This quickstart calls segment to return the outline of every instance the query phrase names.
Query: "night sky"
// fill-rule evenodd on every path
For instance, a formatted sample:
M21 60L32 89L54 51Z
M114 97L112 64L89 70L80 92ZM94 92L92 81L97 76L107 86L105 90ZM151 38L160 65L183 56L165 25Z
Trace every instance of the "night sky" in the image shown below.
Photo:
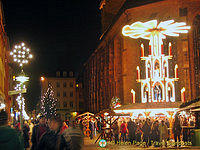
M100 23L100 13L99 6L100 0L4 0L3 4L5 23L5 29L9 38L11 48L17 43L24 41L31 50L31 52L34 56L33 60L28 65L24 67L25 73L30 76L30 81L28 85L28 92L26 95L27 110L32 110L39 99L40 95L40 87L39 80L41 75L54 72L61 69L64 70L71 70L78 73L81 69L82 65L87 59L97 46L98 40L101 34Z

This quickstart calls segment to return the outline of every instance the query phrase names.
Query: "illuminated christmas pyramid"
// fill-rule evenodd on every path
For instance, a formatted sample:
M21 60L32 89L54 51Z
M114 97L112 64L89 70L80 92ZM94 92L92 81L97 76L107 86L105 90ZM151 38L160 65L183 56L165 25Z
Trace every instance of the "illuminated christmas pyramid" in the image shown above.
M151 102L175 102L175 87L174 83L178 80L178 75L177 73L178 65L175 65L174 70L174 78L170 78L169 71L169 59L172 59L171 50L171 43L169 43L168 50L168 55L163 54L163 41L161 41L167 37L165 36L179 36L179 33L187 33L189 28L184 22L178 23L174 22L174 20L165 21L158 24L157 20L152 20L144 23L140 22L136 22L131 25L124 26L122 32L124 36L128 36L132 38L141 38L150 40L149 43L149 55L144 57L144 46L145 45L141 44L141 60L145 60L145 79L140 79L140 69L137 65L137 81L141 83L141 97L142 103Z

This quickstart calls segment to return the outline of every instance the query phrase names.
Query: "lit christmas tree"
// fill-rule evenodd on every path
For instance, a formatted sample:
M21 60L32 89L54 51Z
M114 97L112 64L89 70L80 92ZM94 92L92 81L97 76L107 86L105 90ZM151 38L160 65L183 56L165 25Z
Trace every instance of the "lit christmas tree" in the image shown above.
M54 97L54 93L52 89L52 87L49 83L47 91L44 95L41 100L41 111L42 115L44 115L47 119L51 117L51 116L55 116L56 114L56 103L57 101Z

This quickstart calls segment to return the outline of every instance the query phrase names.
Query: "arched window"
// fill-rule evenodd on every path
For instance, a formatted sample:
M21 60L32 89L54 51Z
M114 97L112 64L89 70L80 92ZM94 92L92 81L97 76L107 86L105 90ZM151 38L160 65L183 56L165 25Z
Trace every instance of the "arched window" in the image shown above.
M163 72L164 70L163 75L165 77L167 77L167 64L165 60L163 67L164 65L164 69Z
M167 95L168 101L171 102L173 97L173 89L171 84L168 84Z
M158 61L156 61L154 67L154 78L156 78L160 77L160 66Z
M144 98L146 102L149 102L149 90L147 85L145 85L143 91L143 100Z
M162 95L162 88L160 84L161 83L156 83L153 89L154 98L153 96L154 100L154 102L161 102L163 98L162 97L163 93Z
M151 66L149 61L147 67L148 71L147 69L148 73L148 76L146 77L151 78Z
M195 81L196 91L196 95L197 97L200 96L200 87L199 89L200 85L200 15L197 15L194 20L193 25L193 38L194 54L194 61L195 67L194 65L195 69L194 67L195 71Z

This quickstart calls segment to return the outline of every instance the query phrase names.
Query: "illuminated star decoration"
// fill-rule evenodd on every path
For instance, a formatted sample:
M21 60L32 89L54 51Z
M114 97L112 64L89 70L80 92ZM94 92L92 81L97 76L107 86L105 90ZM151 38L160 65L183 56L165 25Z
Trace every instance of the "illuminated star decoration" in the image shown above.
M123 26L122 33L124 36L128 36L135 39L140 38L142 38L150 40L152 36L155 32L159 32L160 38L163 39L167 37L165 36L179 36L179 33L187 33L190 28L190 26L186 26L186 23L184 22L180 22L178 23L173 21L175 20L171 20L160 22L159 25L157 20L152 20L144 23L140 22L136 22L130 25Z
M14 62L16 62L22 67L23 65L28 63L28 59L30 59L34 56L31 54L30 53L30 49L25 47L25 45L26 44L22 43L18 45L15 45L14 49L12 49L14 50L10 52L10 54L13 58Z

